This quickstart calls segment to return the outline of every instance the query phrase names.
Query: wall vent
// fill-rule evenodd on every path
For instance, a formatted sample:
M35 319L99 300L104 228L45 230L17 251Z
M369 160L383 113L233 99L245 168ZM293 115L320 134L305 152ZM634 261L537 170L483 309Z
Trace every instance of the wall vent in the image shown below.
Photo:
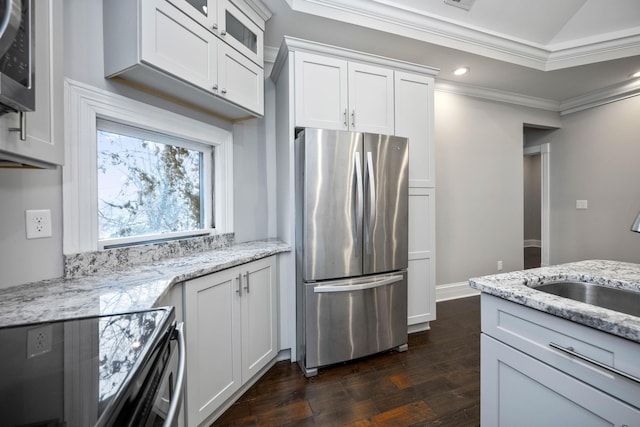
M465 10L470 10L476 0L444 0L444 3L448 5L464 9Z

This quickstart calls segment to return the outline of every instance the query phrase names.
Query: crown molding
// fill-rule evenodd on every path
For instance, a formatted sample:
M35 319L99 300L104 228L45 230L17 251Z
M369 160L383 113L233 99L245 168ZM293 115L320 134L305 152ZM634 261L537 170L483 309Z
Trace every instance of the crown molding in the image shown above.
M640 79L637 79L614 85L573 98L561 102L528 96L515 93L468 85L437 79L435 86L436 91L478 98L493 101L558 112L562 115L570 114L640 95Z
M555 101L503 91L487 88L456 83L445 80L437 79L435 86L435 91L450 93L478 98L498 102L513 104L527 107L553 111L560 111L560 103Z
M416 9L390 4L384 0L286 0L292 10L363 26L450 48L456 49L531 68L545 71L561 69L606 60L616 59L640 54L640 35L619 34L574 41L569 43L541 45L476 28L472 28L428 14Z
M618 84L609 86L577 97L566 100L560 103L560 114L565 115L596 107L617 101L640 95L640 77L632 80Z

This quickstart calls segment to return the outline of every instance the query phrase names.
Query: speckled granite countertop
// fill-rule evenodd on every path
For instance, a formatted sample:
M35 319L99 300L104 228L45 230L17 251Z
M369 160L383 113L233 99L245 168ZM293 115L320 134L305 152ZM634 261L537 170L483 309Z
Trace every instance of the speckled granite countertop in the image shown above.
M230 245L225 247L170 259L149 262L138 266L128 266L119 270L87 276L55 279L17 286L0 290L0 327L37 322L44 322L72 318L113 314L152 308L158 299L164 295L173 284L229 268L258 259L291 250L289 245L278 240L270 239Z
M469 285L474 289L560 317L640 343L640 317L633 316L564 298L536 290L529 287L555 280L569 280L589 282L605 286L640 292L640 264L598 260L585 261L469 279Z

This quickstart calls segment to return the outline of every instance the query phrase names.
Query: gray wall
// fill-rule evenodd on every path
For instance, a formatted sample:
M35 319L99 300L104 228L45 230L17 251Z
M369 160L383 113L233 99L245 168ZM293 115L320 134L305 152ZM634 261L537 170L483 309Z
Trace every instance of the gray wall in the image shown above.
M523 127L525 123L549 126L559 126L559 114L507 104L486 101L436 90L435 99L436 195L436 284L443 285L467 281L471 277L497 273L497 261L503 261L503 271L523 269Z
M623 100L562 117L562 128L552 134L550 158L551 179L551 224L550 263L555 264L586 259L608 259L640 263L640 234L628 231L640 208L640 95ZM575 210L576 199L588 200L588 210Z

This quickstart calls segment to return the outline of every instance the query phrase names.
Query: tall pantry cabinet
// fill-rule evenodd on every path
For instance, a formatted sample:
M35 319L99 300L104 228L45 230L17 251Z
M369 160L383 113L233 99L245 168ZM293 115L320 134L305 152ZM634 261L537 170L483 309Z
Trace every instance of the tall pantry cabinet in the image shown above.
M409 332L428 328L430 321L435 319L435 186L433 128L434 113L433 106L434 78L438 70L433 68L289 37L285 37L270 76L276 86L276 110L278 205L278 229L284 241L295 242L295 220L297 213L294 206L294 150L295 128L308 127L389 134L409 138L409 251L408 318ZM281 304L282 325L295 325L295 283L295 251L279 258L280 269L286 289ZM292 350L292 359L296 359L295 338L295 326L290 326L282 332L290 337Z

